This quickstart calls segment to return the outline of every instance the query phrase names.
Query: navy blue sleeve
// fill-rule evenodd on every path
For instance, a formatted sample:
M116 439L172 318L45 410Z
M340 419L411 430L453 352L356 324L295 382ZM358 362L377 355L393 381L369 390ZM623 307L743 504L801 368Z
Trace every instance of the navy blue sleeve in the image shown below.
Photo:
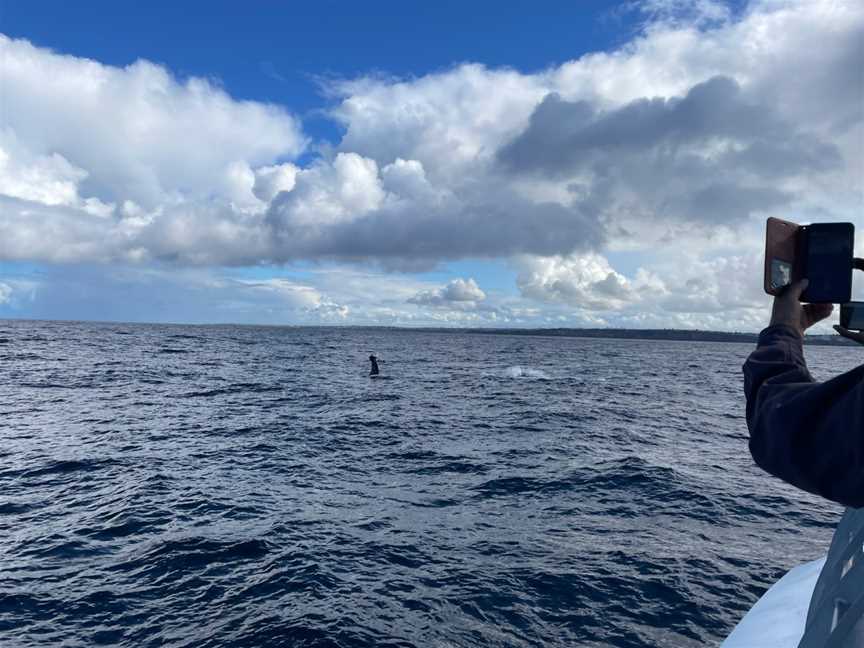
M801 336L792 328L785 326L771 326L760 333L757 349L749 357L743 367L751 455L761 468L793 485L848 507L864 508L864 365L826 382L815 382L808 371L803 353Z

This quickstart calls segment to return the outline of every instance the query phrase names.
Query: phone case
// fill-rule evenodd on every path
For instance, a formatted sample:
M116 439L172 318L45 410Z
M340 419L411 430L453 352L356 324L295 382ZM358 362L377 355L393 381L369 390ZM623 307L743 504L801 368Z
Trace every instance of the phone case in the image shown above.
M784 287L796 281L802 274L801 262L798 255L801 226L791 222L772 217L767 219L766 232L766 244L764 278L764 291L772 296L780 293Z

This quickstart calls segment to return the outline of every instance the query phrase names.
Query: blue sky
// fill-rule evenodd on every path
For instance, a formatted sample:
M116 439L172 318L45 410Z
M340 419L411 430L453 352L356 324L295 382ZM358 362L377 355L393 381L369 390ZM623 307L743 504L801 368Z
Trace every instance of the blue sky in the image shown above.
M0 31L10 36L25 38L37 45L123 67L141 58L163 64L180 76L197 76L217 79L233 97L286 104L303 116L306 129L316 137L333 138L337 132L333 123L316 115L323 105L318 79L361 76L372 72L403 77L419 76L463 62L479 62L491 66L511 66L528 73L627 41L642 15L619 2L588 0L569 2L493 1L416 3L388 0L371 4L325 0L316 3L199 1L171 3L122 3L99 0L83 3L38 0L23 2L0 1Z
M760 241L765 216L860 222L861 82L853 67L864 20L857 3L645 0L640 2L236 3L0 2L0 209L0 317L169 321L506 326L661 326L758 330L767 302L759 290ZM810 41L821 32L832 44L816 58L802 55L804 33Z
M589 51L603 50L627 40L641 13L623 10L622 3L605 1L558 2L540 3L521 0L505 3L491 1L418 3L384 1L371 4L325 1L310 3L247 2L121 3L95 0L84 4L56 1L11 2L3 1L0 26L7 35L27 38L35 44L114 65L125 65L141 58L165 64L180 75L215 76L222 79L235 97L288 102L302 110L321 106L310 78L320 75L359 76L374 70L401 76L420 75L461 62L470 61L531 71L569 60ZM270 62L284 79L285 88L273 84L261 62Z

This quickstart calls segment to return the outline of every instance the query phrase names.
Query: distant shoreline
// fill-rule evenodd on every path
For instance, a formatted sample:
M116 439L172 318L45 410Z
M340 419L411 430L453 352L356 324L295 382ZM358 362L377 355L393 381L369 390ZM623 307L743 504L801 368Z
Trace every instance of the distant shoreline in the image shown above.
M21 323L25 322L108 325L217 327L235 326L248 327L380 330L444 333L461 333L483 335L506 335L525 336L670 341L713 342L756 344L758 333L723 332L682 329L628 329L606 328L493 328L455 327L420 327L377 325L317 325L275 324L209 323L204 324L168 322L138 322L71 320L36 320L8 318L0 321ZM842 347L859 345L838 335L805 335L805 345Z
M499 334L556 337L591 338L644 340L675 341L718 342L755 344L759 338L757 333L734 333L680 329L584 329L556 328L554 329L457 329L462 332L481 334ZM804 341L806 345L825 346L858 346L838 335L806 335ZM452 329L423 329L445 332Z

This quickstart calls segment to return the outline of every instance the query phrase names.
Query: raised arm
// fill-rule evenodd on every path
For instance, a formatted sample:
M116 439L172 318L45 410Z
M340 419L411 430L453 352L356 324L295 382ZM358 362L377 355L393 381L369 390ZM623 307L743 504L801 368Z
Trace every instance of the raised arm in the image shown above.
M757 464L768 472L800 488L847 506L864 508L864 366L823 383L813 382L804 360L802 342L804 330L831 313L830 307L819 305L801 306L798 299L805 284L796 284L775 300L772 324L760 334L758 346L744 365L745 391L747 402L747 421L750 432L750 451Z

